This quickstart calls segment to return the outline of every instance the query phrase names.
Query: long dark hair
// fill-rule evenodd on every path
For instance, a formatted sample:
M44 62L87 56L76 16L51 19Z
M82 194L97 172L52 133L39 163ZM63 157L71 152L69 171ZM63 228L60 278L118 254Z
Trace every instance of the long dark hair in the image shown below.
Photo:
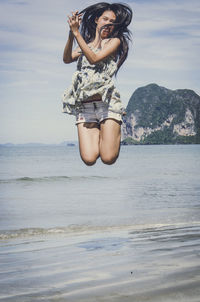
M132 14L133 16L132 10L128 5L120 3L114 3L110 4L105 2L101 2L90 6L81 11L80 14L83 14L80 31L87 44L94 40L96 32L96 24L95 19L100 17L105 11L113 11L116 16L116 19L114 23L103 26L101 30L108 26L115 26L110 36L112 38L116 37L120 39L121 43L117 50L116 56L117 64L117 72L126 59L128 54L129 48L129 42L131 39L131 31L127 28L130 23L132 19Z

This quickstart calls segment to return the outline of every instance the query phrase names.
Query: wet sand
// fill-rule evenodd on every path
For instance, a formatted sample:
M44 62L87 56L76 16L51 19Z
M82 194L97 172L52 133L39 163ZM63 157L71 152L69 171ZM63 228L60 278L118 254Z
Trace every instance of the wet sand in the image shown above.
M52 234L43 230L42 235L37 232L31 236L23 234L22 238L1 240L0 264L1 277L0 288L0 301L28 302L33 301L57 301L61 302L68 301L85 302L100 301L147 302L170 302L174 301L189 302L199 302L200 292L200 265L199 261L200 251L199 222L192 225L166 225L110 227L106 229L88 228L83 231L77 230L70 233L59 229Z

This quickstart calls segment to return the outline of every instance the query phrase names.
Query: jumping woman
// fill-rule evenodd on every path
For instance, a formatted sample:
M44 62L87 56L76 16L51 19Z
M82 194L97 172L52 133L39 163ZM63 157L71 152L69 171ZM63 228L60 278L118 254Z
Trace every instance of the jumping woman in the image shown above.
M77 69L72 78L72 84L64 93L62 99L64 113L72 114L76 116L76 124L78 129L79 147L81 158L89 166L94 165L99 156L104 163L109 165L114 163L118 157L120 148L121 130L122 117L124 110L120 99L120 95L115 86L111 76L115 75L128 56L128 43L130 39L130 32L127 28L132 19L132 11L130 7L124 4L101 2L88 7L79 13L78 11L73 12L71 16L68 16L68 23L70 28L69 35L64 51L63 60L66 64L77 61ZM73 50L73 43L75 39L79 46Z

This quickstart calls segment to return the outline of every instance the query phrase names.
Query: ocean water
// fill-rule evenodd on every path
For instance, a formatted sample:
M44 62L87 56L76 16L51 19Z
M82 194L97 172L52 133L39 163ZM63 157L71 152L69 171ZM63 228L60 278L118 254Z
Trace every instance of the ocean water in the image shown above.
M78 147L49 146L39 147L0 147L0 301L134 301L179 301L199 301L200 291L200 180L200 145L157 145L155 146L122 146L118 161L113 166L106 166L99 160L95 166L87 167L80 160Z

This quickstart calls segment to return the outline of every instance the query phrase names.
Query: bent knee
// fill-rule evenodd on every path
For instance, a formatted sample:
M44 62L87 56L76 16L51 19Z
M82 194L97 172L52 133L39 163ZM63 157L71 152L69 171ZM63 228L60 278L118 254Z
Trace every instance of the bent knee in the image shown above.
M91 166L95 164L96 163L96 159L95 161L90 160L86 160L82 158L83 161L87 166Z
M105 156L101 156L101 159L104 164L111 165L115 163L118 157L118 155L116 156L111 156L103 155Z
M81 154L81 158L83 161L87 166L91 166L95 164L98 157L90 156L82 156Z

